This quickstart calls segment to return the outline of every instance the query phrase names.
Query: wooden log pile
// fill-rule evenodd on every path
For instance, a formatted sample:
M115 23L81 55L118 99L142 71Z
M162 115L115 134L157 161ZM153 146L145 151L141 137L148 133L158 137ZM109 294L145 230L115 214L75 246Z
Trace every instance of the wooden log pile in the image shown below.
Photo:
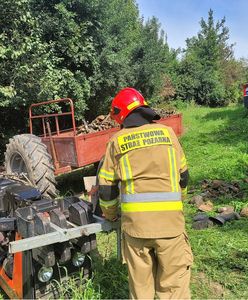
M82 125L78 127L78 132L77 130L78 135L83 134L85 134L97 132L113 128L118 126L111 118L109 114L107 115L100 115L96 117L93 121L89 123L85 121L84 120ZM175 109L174 109L155 108L157 109L153 109L162 117L160 118L165 118L169 116L173 115L177 113Z
M235 181L228 182L221 180L203 180L201 186L203 192L201 195L205 198L209 198L214 199L223 196L230 198L243 198L244 194L244 193L240 186L239 182Z
M239 182L233 181L227 182L223 180L208 180L206 179L201 182L201 194L195 195L190 199L189 203L194 205L198 210L207 212L213 210L214 206L213 202L217 199L223 197L230 199L242 199L246 197L245 192L241 187ZM234 207L224 207L223 211L218 211L221 213L229 213L234 211Z
M175 114L177 114L177 113L176 109L172 108L168 109L169 108L156 108L154 109L158 115L162 118L165 118Z
M118 126L110 117L109 113L108 115L100 115L95 118L91 123L84 121L82 125L78 127L78 134L85 134L97 132L113 128Z

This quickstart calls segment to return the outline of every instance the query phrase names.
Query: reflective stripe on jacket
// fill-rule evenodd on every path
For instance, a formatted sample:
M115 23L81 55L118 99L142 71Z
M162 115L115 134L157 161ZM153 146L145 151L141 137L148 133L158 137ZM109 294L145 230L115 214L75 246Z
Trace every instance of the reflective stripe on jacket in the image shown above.
M176 236L184 232L184 219L182 209L180 178L180 174L187 170L186 158L175 134L172 129L163 125L154 123L145 125L139 127L127 128L121 130L112 137L108 145L105 158L99 174L100 189L115 187L120 183L120 197L122 216L122 227L125 232L134 237L153 238ZM118 201L105 196L103 191L100 204L107 218L113 217L117 210Z

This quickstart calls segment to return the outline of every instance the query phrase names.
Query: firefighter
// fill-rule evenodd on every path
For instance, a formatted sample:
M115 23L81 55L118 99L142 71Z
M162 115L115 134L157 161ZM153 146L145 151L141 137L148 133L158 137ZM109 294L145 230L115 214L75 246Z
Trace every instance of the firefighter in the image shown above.
M160 119L159 115L149 107L144 98L138 91L132 88L123 88L113 100L111 107L111 117L120 124L122 129L115 134L109 141L103 163L99 173L99 185L100 205L107 220L115 221L118 216L118 207L120 201L123 238L122 249L123 261L127 264L128 268L130 299L154 299L155 296L161 299L190 299L189 283L190 279L190 269L193 259L191 249L185 229L182 200L187 194L188 172L185 155L179 142L172 128L152 121Z

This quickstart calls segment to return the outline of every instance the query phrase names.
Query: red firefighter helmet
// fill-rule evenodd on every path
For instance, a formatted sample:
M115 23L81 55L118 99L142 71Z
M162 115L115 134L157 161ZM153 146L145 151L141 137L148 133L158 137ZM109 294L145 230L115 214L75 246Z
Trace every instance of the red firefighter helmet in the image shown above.
M112 102L111 106L111 110L110 114L112 119L114 119L117 123L122 124L126 117L135 109L142 106L148 106L144 98L136 89L132 88L124 88L116 95Z

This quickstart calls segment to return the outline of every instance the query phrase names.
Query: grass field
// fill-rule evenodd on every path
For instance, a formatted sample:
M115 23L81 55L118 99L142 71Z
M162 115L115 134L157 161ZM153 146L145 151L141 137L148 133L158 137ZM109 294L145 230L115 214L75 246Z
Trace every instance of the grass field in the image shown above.
M181 140L185 150L191 174L190 187L199 188L199 183L204 179L221 179L227 181L234 180L238 180L245 191L247 191L247 185L243 181L248 175L248 118L242 106L237 106L215 109L195 107L191 106L183 111L185 131L185 133ZM222 227L216 227L198 231L191 229L192 217L196 211L187 203L185 207L187 227L191 242L195 260L193 267L192 290L192 294L193 298L202 298L206 299L219 298L248 299L248 294L248 219L243 219L236 221L227 223ZM214 201L215 206L223 204L233 204L238 210L248 204L248 198L247 196L242 199L228 199L223 197Z

